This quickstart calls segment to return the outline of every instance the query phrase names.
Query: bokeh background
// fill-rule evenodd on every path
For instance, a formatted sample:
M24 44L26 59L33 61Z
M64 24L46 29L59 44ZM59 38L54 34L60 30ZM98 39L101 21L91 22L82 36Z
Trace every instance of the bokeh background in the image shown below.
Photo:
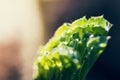
M36 52L40 45L44 45L53 35L56 29L60 26L65 22L71 22L84 16L88 18L92 16L97 16L104 15L105 18L113 24L113 26L109 34L111 37L107 47L104 52L99 58L88 74L86 80L120 80L120 0L11 0L13 1L7 0L0 0L0 80L32 80L32 65L36 55Z

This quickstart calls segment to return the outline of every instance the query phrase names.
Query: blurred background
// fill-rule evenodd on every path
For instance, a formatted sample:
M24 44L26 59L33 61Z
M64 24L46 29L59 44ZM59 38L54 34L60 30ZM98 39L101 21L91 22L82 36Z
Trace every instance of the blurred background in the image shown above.
M0 0L0 80L32 80L32 65L34 59L35 59L37 48L38 50L39 46L45 44L53 35L56 29L65 22L71 22L75 20L84 16L88 18L92 16L97 16L104 15L105 18L113 24L113 28L111 30L109 34L111 36L111 40L109 41L108 46L92 68L88 74L87 79L85 80L120 80L120 1L118 0L15 0L11 1L7 0Z

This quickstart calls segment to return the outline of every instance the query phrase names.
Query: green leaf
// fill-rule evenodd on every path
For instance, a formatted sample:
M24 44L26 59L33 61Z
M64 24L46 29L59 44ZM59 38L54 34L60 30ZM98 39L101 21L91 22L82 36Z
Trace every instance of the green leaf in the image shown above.
M83 27L83 28L87 26L87 20L85 16L84 17L74 21L71 25L71 27Z
M33 75L34 80L85 80L85 78L87 74L98 58L103 52L107 45L108 40L108 36L107 35L109 31L112 26L107 20L102 17L104 16L99 16L97 17L92 17L87 20L86 17L81 18L71 23L66 23L59 27L55 34L49 41L46 45L40 48L38 55L34 63L34 71Z
M69 30L69 25L71 24L67 23L65 23L60 27L59 27L55 33L55 37L60 37L65 31Z

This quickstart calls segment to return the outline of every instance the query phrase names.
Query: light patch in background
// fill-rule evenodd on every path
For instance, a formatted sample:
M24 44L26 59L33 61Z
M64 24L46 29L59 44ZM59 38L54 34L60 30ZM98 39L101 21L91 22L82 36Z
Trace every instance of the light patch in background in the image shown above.
M17 71L20 71L22 74L22 80L32 80L32 65L34 57L39 46L41 44L45 41L42 40L44 40L43 31L44 33L43 24L43 19L41 15L42 14L40 11L38 0L0 0L0 46L1 44L3 45L2 47L5 45L6 50L8 50L8 47L6 47L7 46L11 46L9 48L9 50L14 49L12 50L17 50L15 49L17 48L12 48L14 44L14 47L20 46L17 49L20 52L9 52L6 54L3 54L4 50L3 52L0 50L0 54L3 59L2 60L0 58L0 62L2 62L8 64L8 65L14 63L18 63L12 65L17 67L21 66L21 68ZM4 66L4 69L6 72L4 72L5 74L2 76L7 76L7 70L8 67ZM0 69L0 73L3 72L2 69ZM6 57L8 58L4 60L5 57L6 58ZM17 44L14 43L17 42ZM6 55L9 54L9 58L8 55ZM0 65L2 65L1 63ZM7 80L6 78L5 80Z

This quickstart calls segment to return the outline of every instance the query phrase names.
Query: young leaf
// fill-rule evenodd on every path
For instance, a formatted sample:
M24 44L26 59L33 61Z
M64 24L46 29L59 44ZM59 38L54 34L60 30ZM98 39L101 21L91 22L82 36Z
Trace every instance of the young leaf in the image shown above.
M97 17L92 17L87 20L86 17L81 18L77 20L76 20L70 24L71 23L66 23L64 24L60 27L58 29L55 33L55 34L49 41L46 45L41 48L35 61L33 66L34 70L33 76L34 80L85 80L85 78L87 74L95 62L98 58L103 52L107 45L108 40L108 36L107 35L109 31L112 26L107 20L102 17L104 16L101 16Z

